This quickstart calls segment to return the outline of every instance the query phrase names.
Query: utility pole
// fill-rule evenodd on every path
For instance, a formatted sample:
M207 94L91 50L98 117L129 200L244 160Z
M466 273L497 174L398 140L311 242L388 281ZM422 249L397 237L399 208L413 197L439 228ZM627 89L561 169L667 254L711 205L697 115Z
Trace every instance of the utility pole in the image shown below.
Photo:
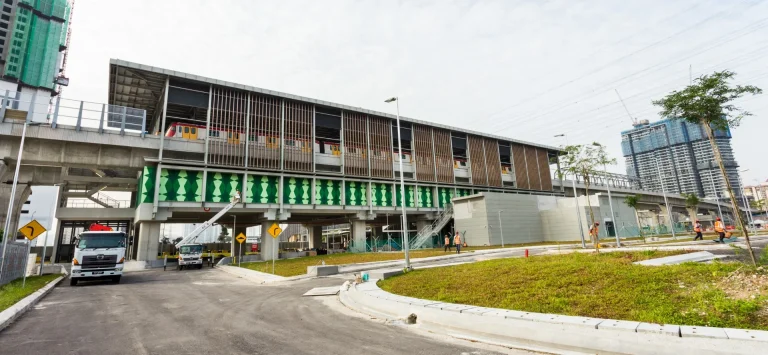
M671 210L669 206L665 189L665 187L658 159L654 159L656 160L657 170L658 172L663 194L665 205L666 206L668 219L671 227L671 231L673 239L676 240L676 237L674 229L674 223L672 219Z

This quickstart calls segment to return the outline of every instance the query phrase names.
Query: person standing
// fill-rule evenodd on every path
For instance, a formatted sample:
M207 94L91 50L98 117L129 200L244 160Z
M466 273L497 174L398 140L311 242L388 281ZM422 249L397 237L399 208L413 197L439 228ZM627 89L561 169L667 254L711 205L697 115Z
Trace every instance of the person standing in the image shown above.
M694 241L699 240L697 239L703 240L702 230L702 226L700 222L697 219L694 224L694 228L693 229L696 234L694 240Z
M722 243L724 242L725 234L725 230L722 220L721 222L721 218L717 217L714 225L714 229L717 234L718 232L719 238L719 242Z
M595 222L592 228L590 228L589 233L591 239L594 244L596 249L599 248L598 242L599 234L599 227L600 223L599 222Z
M460 254L461 244L461 237L458 231L457 231L454 237L454 243L457 250L457 254Z
M444 240L444 251L451 251L450 236L450 234L446 234Z

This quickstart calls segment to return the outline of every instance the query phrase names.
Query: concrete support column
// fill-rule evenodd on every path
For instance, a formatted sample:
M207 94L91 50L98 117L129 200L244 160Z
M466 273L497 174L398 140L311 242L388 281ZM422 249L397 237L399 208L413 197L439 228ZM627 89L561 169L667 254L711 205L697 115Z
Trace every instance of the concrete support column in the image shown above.
M659 218L662 222L668 228L672 228L672 223L669 219L670 214L667 212L669 212L665 205L659 205L660 212L659 214Z
M16 193L14 199L14 207L10 217L11 221L9 233L12 237L15 236L19 226L19 220L24 204L28 199L32 192L30 186L25 184L19 184L16 189ZM11 196L12 185L8 184L0 184L0 229L4 228L6 218L8 218L7 213L9 203Z
M142 261L154 260L157 256L158 251L158 247L161 229L161 223L155 222L141 222L138 241L137 260Z
M349 246L349 252L366 252L366 221L362 220L352 220L351 223L351 232L352 242Z
M429 225L431 225L432 221L431 220L417 219L416 222L416 227L417 233L421 231L424 228Z
M0 181L5 181L3 178L8 169L7 165L4 160L0 160Z
M276 221L266 221L261 223L261 247L260 252L263 260L270 260L277 259L279 255L279 251L277 249L279 246L279 238L273 238L268 232L268 230L272 225Z
M309 234L309 248L322 248L325 246L322 242L322 226L310 226L307 227Z

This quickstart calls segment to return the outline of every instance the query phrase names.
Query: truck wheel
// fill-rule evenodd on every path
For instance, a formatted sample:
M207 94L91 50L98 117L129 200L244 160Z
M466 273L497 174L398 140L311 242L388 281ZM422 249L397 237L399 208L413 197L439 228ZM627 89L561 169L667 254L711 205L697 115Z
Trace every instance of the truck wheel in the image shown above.
M76 286L78 282L78 280L74 278L70 278L70 286Z
M119 284L121 279L121 276L114 276L112 279L113 282L117 284Z
M198 264L197 267L197 269L202 269L203 267L203 265L202 264Z

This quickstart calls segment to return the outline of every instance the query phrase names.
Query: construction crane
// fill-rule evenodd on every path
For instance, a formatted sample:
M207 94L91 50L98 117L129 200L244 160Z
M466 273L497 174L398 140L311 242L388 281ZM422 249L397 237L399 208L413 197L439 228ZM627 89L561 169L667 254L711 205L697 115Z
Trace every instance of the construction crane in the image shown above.
M183 239L174 245L178 248L183 245L192 244L199 234L201 233L211 226L237 204L240 202L240 192L236 191L234 196L231 202L220 211L207 221L198 226L198 227L183 238Z
M621 103L625 109L625 110L632 122L633 126L637 126L638 124L638 122L636 118L632 117L625 103L619 93L617 89L615 89L615 91Z

